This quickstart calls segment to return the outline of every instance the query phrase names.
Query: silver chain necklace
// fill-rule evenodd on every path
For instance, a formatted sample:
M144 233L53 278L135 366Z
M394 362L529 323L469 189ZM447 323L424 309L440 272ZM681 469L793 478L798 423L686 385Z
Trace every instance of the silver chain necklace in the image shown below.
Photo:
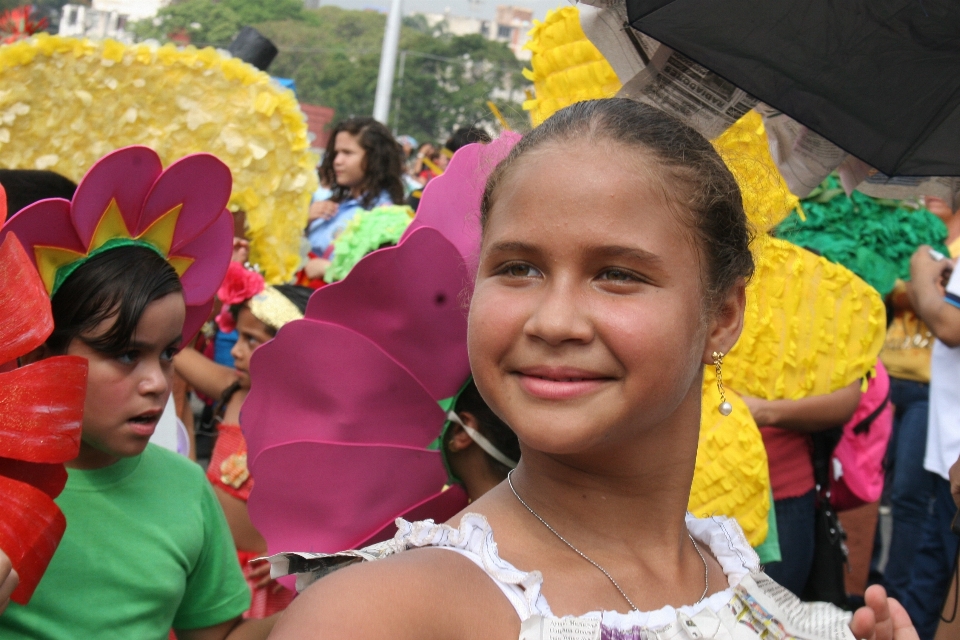
M511 476L515 470L511 470L506 477L511 490L520 503L552 533L561 541L581 557L603 573L627 602L634 611L640 611L607 570L586 555L569 542L538 514L520 497L513 484ZM709 570L708 565L695 539L688 532L688 536L703 563L705 572L704 577L705 586L702 594L696 604L700 603L706 598L709 588Z

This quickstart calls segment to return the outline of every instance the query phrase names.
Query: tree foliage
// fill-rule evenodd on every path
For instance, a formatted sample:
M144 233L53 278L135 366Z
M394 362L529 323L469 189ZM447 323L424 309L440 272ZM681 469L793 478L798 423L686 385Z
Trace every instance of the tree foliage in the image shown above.
M142 21L136 25L137 37L164 40L175 33L186 34L194 44L225 47L242 26L251 24L281 50L269 70L272 75L294 79L300 101L334 107L337 119L372 114L386 15L371 11L353 11L331 6L305 11L300 0L274 0L262 3L256 0L182 0L162 9L155 20ZM526 83L521 74L522 65L504 44L488 40L479 35L452 36L440 25L431 29L422 16L407 16L403 21L400 43L401 54L394 86L389 125L399 133L409 134L421 140L443 140L453 129L467 124L486 123L491 130L498 127L486 103L493 99L515 127L529 122L518 106Z

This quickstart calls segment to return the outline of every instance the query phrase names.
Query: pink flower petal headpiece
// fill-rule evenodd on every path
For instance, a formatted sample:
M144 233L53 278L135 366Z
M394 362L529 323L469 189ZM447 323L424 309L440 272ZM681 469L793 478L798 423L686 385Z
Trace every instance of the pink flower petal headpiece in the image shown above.
M94 164L82 179L72 201L56 198L36 202L14 215L0 231L0 242L9 233L16 235L37 268L47 293L52 297L66 278L89 258L115 247L133 245L148 247L162 255L180 275L187 307L184 335L186 341L196 333L209 315L214 293L223 279L232 251L233 220L226 208L233 180L226 165L210 154L195 154L185 157L163 169L158 154L145 146L130 146L110 153Z
M252 386L240 419L247 442L249 466L256 483L249 500L250 518L266 539L271 553L296 549L331 553L390 538L395 518L447 520L466 505L466 493L458 486L444 490L449 478L436 445L447 418L446 409L470 375L466 344L467 321L462 299L471 292L480 235L479 204L487 175L520 137L508 134L490 145L470 145L459 150L443 175L433 180L425 190L418 213L398 245L364 256L345 279L318 290L311 298L304 318L284 325L275 338L256 350L251 361Z

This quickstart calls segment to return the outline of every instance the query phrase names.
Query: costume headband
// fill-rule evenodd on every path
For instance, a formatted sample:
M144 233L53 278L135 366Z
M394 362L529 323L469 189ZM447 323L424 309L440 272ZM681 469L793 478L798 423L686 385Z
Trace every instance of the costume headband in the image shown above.
M238 262L231 261L221 285L217 292L217 298L223 303L223 307L215 319L221 331L228 334L235 329L235 320L230 310L230 306L245 303L256 318L276 331L290 321L303 318L303 314L294 303L274 287L265 284L263 276Z
M9 234L17 236L39 273L48 294L52 297L70 275L92 257L118 247L139 246L155 251L172 266L180 277L187 309L184 331L185 341L197 332L209 314L215 292L225 273L232 249L233 220L226 208L232 184L229 168L210 154L194 154L178 160L164 170L157 154L145 146L131 146L110 153L95 163L81 180L72 201L58 198L43 200L30 205L12 217L0 232L0 242Z
M286 324L291 321L303 318L303 315L294 303L273 286L266 286L263 291L253 296L248 302L248 306L252 314L259 320L273 329L278 330Z

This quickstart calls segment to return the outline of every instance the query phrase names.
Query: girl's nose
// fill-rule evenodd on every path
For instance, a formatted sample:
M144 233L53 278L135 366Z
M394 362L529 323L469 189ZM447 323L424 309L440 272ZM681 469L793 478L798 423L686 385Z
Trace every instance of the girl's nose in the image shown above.
M556 345L570 341L586 343L593 338L593 326L586 311L587 307L579 299L579 294L573 283L565 283L561 280L556 280L547 283L542 296L534 308L525 325L525 331L529 336L538 338L551 345Z
M140 392L144 395L161 395L166 394L170 387L170 375L159 362L149 364L140 381L139 386Z

